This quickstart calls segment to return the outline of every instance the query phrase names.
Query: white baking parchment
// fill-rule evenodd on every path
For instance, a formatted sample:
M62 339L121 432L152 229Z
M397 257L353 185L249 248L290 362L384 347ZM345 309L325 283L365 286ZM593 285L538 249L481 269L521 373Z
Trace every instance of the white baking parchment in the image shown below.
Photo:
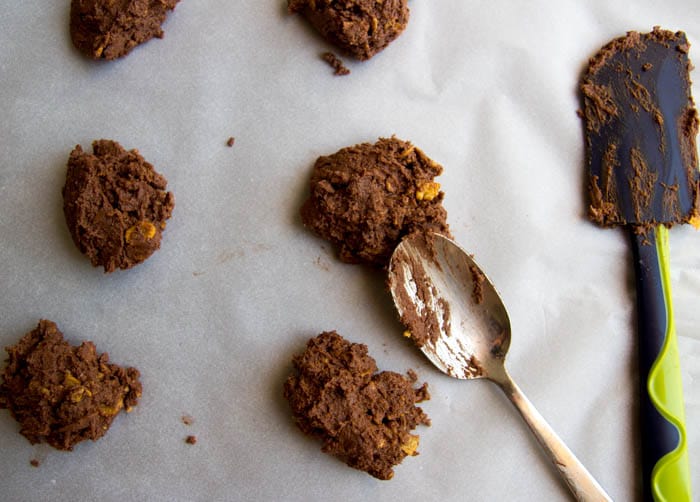
M454 381L436 370L402 333L382 273L340 263L331 247L303 228L298 215L315 158L346 146L394 134L417 145L445 168L441 181L453 236L475 257L500 292L512 319L513 337L506 366L532 402L616 501L634 500L640 495L636 424L635 299L631 255L625 231L599 229L586 220L583 137L576 83L587 61L603 44L629 30L648 31L655 25L688 33L691 59L700 62L700 3L696 1L531 0L527 1L412 0L409 28L382 53L365 63L343 58L352 74L337 78L319 55L330 48L299 16L287 15L285 1L182 0L164 24L165 38L142 45L120 61L92 62L73 49L68 33L69 1L6 1L0 14L0 346L12 345L42 318L53 320L73 344L89 338L116 363L141 369L144 395L132 413L118 416L104 439L80 444L70 454L27 442L7 410L0 410L0 498L5 501L414 500L568 500L568 492L510 403L489 381ZM422 405L433 425L420 428L420 456L405 459L391 481L379 481L320 452L320 444L297 431L281 391L293 357L310 337L332 328L354 342L366 343L381 369L404 372L412 367L429 386L433 398ZM77 143L87 149L96 138L110 138L138 151L168 179L177 203L158 252L136 268L104 275L74 247L63 220L61 195L68 154ZM672 282L686 404L686 418L695 501L700 495L700 233L686 225L670 231ZM198 436L196 446L184 443L187 435Z

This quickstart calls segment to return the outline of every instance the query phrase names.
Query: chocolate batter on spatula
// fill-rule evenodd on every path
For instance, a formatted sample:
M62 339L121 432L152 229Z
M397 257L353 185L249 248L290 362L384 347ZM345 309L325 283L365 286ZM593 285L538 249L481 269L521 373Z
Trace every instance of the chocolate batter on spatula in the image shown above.
M589 218L600 226L639 225L639 232L662 223L668 226L689 222L700 223L700 173L698 169L696 138L698 131L698 117L690 91L688 42L684 33L667 31L656 27L652 32L643 34L632 32L607 44L590 61L580 86L583 95L587 161L588 165L590 198ZM675 169L681 163L684 169Z

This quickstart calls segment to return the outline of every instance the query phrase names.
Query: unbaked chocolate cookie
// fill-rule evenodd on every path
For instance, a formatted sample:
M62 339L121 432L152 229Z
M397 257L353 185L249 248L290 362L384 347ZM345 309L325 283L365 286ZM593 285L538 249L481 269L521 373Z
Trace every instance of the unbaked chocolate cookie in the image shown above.
M414 405L429 398L426 384L419 388L413 388L414 373L408 378L395 372L385 371L378 373L375 360L369 356L365 345L348 342L335 331L323 333L308 341L306 350L292 359L296 372L287 379L284 386L284 396L289 402L297 425L304 433L319 438L323 443L322 451L337 457L353 468L365 471L377 478L387 480L393 476L393 468L407 456L416 456L419 438L410 432L419 425L429 425L430 421L422 409Z
M378 267L386 267L393 251L403 237L414 232L432 231L450 236L446 220L447 214L442 205L444 195L434 178L442 172L442 167L409 142L394 138L382 138L375 144L365 143L342 149L331 155L318 158L313 169L310 185L310 195L301 208L303 224L338 247L340 259L349 263L363 263Z
M409 20L409 11L406 0L288 0L288 8L291 13L297 12L306 18L323 37L349 55L359 60L367 60L383 49L403 32Z
M136 46L153 38L163 38L163 31L161 27L168 11L174 9L179 0L72 0L70 12L70 33L74 46L89 58L112 60L126 55Z
M69 231L77 247L89 258L94 266L102 266L107 274L118 268L127 269L143 261L159 248L163 231L174 207L174 195L164 190L168 182L135 150L126 151L119 143L109 140L95 140L93 144L93 154L84 152L79 144L70 154L65 186L63 188L64 212Z
M79 347L68 344L54 322L42 320L34 330L28 333L15 345L5 349L9 355L8 364L0 376L0 408L7 408L21 426L20 432L33 444L45 442L60 450L72 450L77 443L86 439L97 440L105 434L117 414L122 410L129 412L137 403L142 391L138 370L134 368L124 368L110 363L106 353L98 354L93 342L83 342Z

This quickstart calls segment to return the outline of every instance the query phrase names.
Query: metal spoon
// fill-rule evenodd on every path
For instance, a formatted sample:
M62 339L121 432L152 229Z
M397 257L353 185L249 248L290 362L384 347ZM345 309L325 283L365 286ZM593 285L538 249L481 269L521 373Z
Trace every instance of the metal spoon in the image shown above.
M450 239L437 234L426 236L414 234L401 242L392 255L389 267L389 284L394 301L402 320L421 349L437 368L451 377L463 379L486 378L497 384L515 406L524 419L577 500L584 501L610 501L609 496L556 434L525 396L506 371L504 363L511 336L510 321L504 305L493 286L469 255Z

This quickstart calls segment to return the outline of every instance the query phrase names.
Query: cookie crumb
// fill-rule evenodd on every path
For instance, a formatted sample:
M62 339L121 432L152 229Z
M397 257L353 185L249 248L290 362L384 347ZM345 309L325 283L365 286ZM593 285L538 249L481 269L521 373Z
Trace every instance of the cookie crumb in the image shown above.
M197 437L193 435L190 435L186 437L185 442L190 445L195 445L197 442Z
M183 415L181 418L182 423L188 426L193 424L194 423L194 419L192 416L188 415Z
M36 468L40 466L40 461L36 459L33 459L29 462L31 466Z
M334 70L334 75L341 76L350 74L350 70L345 66L341 59L338 58L334 53L330 52L326 52L322 54L322 59L328 63Z
M425 401L430 400L431 397L428 388L427 382L424 382L420 388L414 389L415 397L416 402L421 402ZM430 425L429 418L425 425Z
M226 143L226 144L228 147L232 147L233 146L235 142L235 138L233 137L229 137Z
M407 372L408 379L413 383L417 382L418 378L418 376L416 372L412 369L409 369Z

